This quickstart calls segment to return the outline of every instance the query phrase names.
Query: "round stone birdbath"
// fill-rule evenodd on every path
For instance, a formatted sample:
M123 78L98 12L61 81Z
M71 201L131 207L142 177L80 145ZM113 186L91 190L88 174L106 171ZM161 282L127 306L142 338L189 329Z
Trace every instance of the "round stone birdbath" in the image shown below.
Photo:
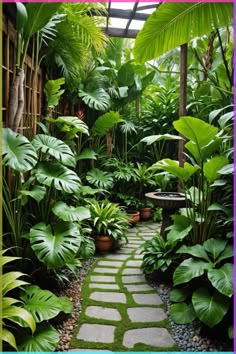
M171 215L175 213L178 209L186 206L185 199L185 197L183 193L175 192L151 192L145 194L145 197L151 200L157 207L162 208L162 224L160 233L163 238L166 238L167 231L164 230L173 223L171 217Z

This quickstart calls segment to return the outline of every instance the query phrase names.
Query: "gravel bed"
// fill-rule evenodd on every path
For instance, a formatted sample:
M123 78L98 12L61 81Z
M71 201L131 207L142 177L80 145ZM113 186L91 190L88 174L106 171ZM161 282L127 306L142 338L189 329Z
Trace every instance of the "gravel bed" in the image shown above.
M166 305L166 311L172 332L172 336L175 341L179 347L180 351L187 352L207 352L233 351L233 349L229 348L229 344L222 341L217 341L217 340L200 335L199 326L199 322L195 321L189 324L180 325L173 322L170 317L170 307L172 303L169 298L169 296L171 289L169 285L159 282L155 279L148 275L146 278L148 282L158 293L162 300Z
M56 327L60 335L60 341L56 350L57 351L68 351L69 347L74 331L76 324L81 312L81 300L80 296L81 292L81 287L86 276L91 267L97 258L93 258L83 262L82 266L79 271L78 277L73 279L72 280L69 285L64 285L63 289L58 290L56 295L63 296L67 296L73 303L74 309L73 313L62 322L58 325Z

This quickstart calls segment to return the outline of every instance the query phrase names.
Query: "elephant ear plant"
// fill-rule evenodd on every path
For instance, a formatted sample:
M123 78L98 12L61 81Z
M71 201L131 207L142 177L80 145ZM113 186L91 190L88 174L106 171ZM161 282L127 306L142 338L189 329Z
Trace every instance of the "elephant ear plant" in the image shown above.
M213 327L220 323L226 314L230 307L230 299L233 294L233 265L230 261L233 256L233 250L226 240L216 239L211 238L204 242L203 245L187 246L183 246L176 252L180 254L191 255L191 257L183 261L176 269L173 276L174 286L184 285L188 284L187 286L173 290L171 294L171 300L176 303L171 306L171 316L174 322L181 324L190 322L197 318L209 327Z
M161 169L170 173L179 178L182 184L187 203L187 208L182 211L182 219L186 218L186 222L181 224L185 226L187 222L192 228L188 231L185 236L189 235L188 242L192 244L202 243L213 235L215 232L216 219L220 213L229 215L232 211L219 204L217 194L219 190L217 181L220 177L222 169L227 165L229 161L224 155L220 155L218 151L223 141L223 137L217 128L197 118L191 117L183 117L173 123L176 130L189 140L185 145L188 154L187 156L190 162L185 162L183 167L179 166L179 162L174 160L166 159L157 162L151 168L155 170ZM183 230L176 219L175 226L179 231Z

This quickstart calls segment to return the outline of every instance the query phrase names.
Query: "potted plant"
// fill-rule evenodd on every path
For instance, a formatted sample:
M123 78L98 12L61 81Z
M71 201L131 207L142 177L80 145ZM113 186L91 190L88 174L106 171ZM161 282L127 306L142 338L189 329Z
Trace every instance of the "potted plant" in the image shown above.
M128 216L128 221L132 224L134 225L135 224L140 220L140 211L138 210L139 208L140 203L139 199L133 196L124 194L122 193L117 193L117 196L120 201L121 205L123 202L123 207L126 211L126 213Z
M142 207L140 209L139 207L140 214L140 218L143 220L149 220L151 217L153 205L149 200L145 200L141 201L141 203Z
M127 238L126 234L128 227L128 219L125 213L119 208L118 204L110 202L109 200L105 200L101 201L91 200L90 205L90 209L92 220L93 236L94 236L96 248L101 252L105 252L109 251L113 247L115 247L124 241L127 243Z

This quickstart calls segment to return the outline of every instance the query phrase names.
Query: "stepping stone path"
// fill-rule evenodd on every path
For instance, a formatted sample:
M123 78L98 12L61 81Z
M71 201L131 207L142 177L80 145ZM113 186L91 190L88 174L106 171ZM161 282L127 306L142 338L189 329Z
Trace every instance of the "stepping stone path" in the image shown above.
M163 303L156 291L147 282L141 268L142 260L143 256L140 247L146 240L151 239L160 228L159 224L138 223L135 227L129 229L128 236L129 244L125 245L115 254L108 254L99 259L96 263L94 267L87 276L89 279L86 291L82 292L85 301L82 305L81 322L79 317L77 328L75 330L74 337L71 343L71 352L89 351L94 352L98 351L109 352L129 351L129 349L137 351L162 351L163 348L170 351L176 351L177 347L170 333L165 327L168 327L167 317L163 307Z

